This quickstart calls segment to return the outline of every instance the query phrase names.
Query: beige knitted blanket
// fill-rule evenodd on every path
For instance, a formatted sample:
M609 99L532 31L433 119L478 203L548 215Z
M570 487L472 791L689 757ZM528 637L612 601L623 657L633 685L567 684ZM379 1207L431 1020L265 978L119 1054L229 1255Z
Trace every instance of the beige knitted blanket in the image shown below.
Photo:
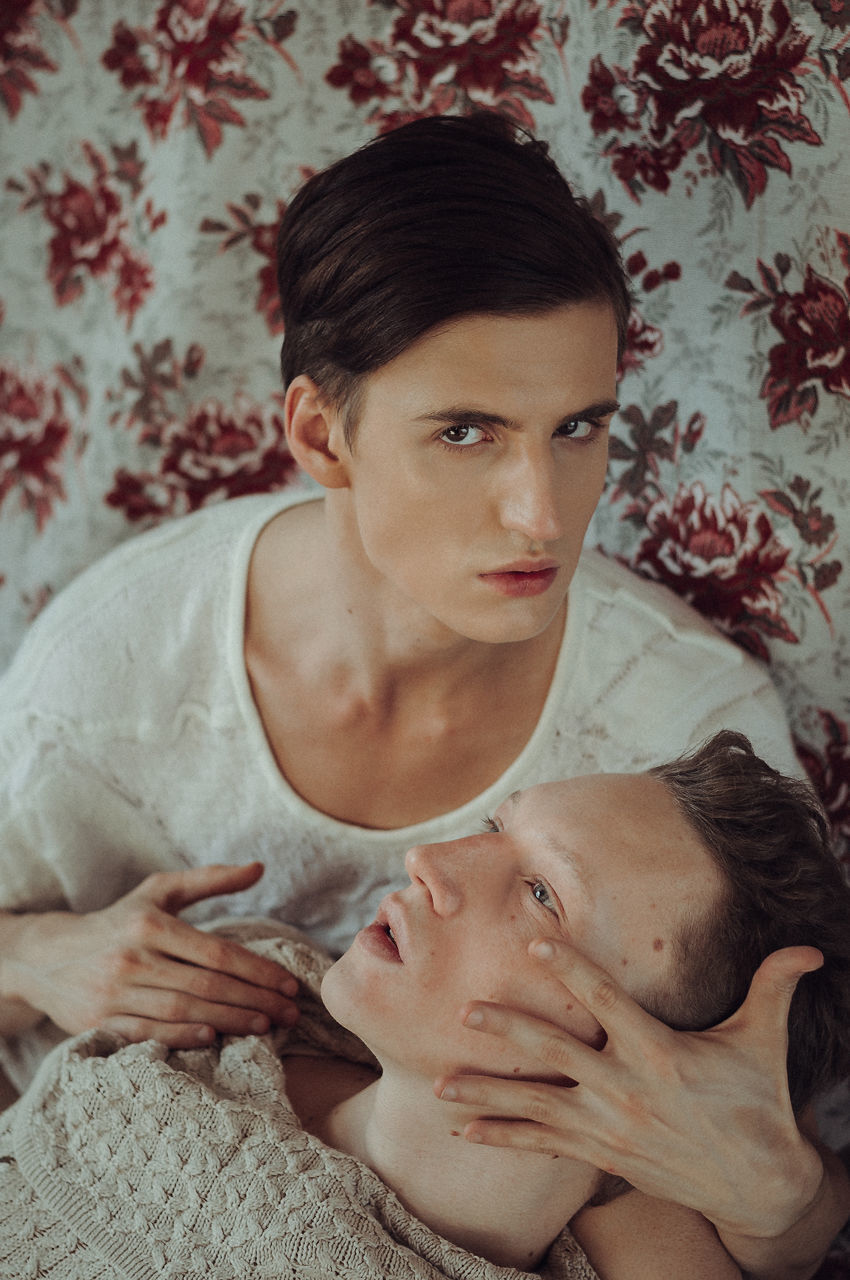
M304 1132L287 1100L280 1053L331 1053L362 1062L372 1060L362 1045L329 1018L317 997L327 958L306 942L291 936L259 939L249 944L285 964L302 981L302 1015L294 1032L247 1038L226 1037L210 1049L173 1052L153 1042L132 1046L105 1032L92 1032L62 1045L48 1057L28 1093L0 1120L0 1280L334 1280L518 1280L529 1273L492 1265L445 1240L409 1214L371 1169ZM549 1280L599 1280L568 1230L553 1245L539 1275Z

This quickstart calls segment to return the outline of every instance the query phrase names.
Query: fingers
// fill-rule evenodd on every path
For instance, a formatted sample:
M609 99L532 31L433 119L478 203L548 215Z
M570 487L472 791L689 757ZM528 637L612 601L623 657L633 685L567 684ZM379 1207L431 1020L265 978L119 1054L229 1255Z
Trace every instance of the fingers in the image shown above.
M111 977L117 992L126 992L125 1001L132 1001L133 1013L150 1014L149 1004L155 1001L157 1016L169 1021L213 1022L219 1031L240 1031L246 1019L251 1019L250 1030L264 1032L271 1021L285 1026L294 1021L296 1006L277 991L247 983L218 972L161 958L152 962L149 957L125 952L114 963ZM242 1014L239 1028L231 1023L234 1009ZM225 1006L232 1012L225 1018L220 1011ZM255 1025L256 1015L260 1015L262 1024Z
M297 992L298 985L295 979L273 960L259 955L235 942L195 928L155 907L136 918L125 934L129 947L159 954L211 972L218 979L222 974L240 980L252 987L268 989L292 998Z
M565 1014L571 1013L575 999L594 1017L607 1034L612 1033L615 1029L625 1037L643 1036L663 1028L662 1024L640 1007L606 971L566 942L548 939L532 943L529 950L532 955L546 965L548 971L561 980L565 988Z
M209 1025L189 1023L170 1023L125 1014L104 1019L99 1025L104 1029L116 1033L131 1043L139 1043L149 1040L155 1040L169 1048L187 1050L210 1045L217 1035L215 1027Z
M578 1159L587 1158L580 1134L571 1130L565 1119L565 1107L569 1105L563 1085L511 1080L485 1076L463 1075L439 1080L435 1083L435 1094L444 1101L457 1103L480 1110L485 1113L466 1124L463 1133L466 1140L487 1145L538 1151L551 1154L568 1155Z
M243 891L253 886L262 876L264 869L262 862L254 862L243 866L215 865L192 868L185 871L155 873L147 877L133 892L131 896L145 899L170 914L175 914L195 903L215 896Z
M546 1071L558 1074L560 1085L574 1084L584 1068L592 1065L592 1059L596 1057L596 1050L584 1044L562 1029L549 1022L504 1006L482 1002L474 1002L461 1011L461 1018L465 1025L475 1030L509 1040L513 1046L525 1051L537 1060Z
M727 1025L734 1022L745 1023L756 1032L760 1030L771 1039L784 1042L787 1032L788 1013L795 990L802 976L821 967L823 963L823 954L811 946L793 946L774 952L765 958L753 977L747 997L738 1011L727 1021Z
M557 1156L568 1156L577 1160L585 1159L564 1133L527 1121L511 1121L495 1119L479 1119L467 1125L463 1131L463 1136L467 1141L488 1146L530 1151Z
M141 1019L174 1028L190 1025L212 1027L217 1033L238 1035L265 1034L273 1022L290 1026L298 1017L297 1006L287 1001L273 1015L251 1007L198 998L183 990L166 989L156 986L138 986L125 991L118 1008L106 1018L102 1019L101 1025L113 1025L116 1018Z

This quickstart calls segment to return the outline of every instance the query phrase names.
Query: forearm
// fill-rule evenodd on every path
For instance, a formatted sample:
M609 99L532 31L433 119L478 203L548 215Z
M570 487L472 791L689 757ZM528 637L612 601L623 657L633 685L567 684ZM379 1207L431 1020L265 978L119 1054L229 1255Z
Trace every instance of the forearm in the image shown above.
M850 1216L850 1178L841 1160L817 1141L812 1141L823 1161L823 1173L816 1193L796 1221L781 1234L768 1237L751 1236L724 1229L721 1224L715 1224L722 1243L747 1276L757 1280L807 1280L815 1274L831 1243Z

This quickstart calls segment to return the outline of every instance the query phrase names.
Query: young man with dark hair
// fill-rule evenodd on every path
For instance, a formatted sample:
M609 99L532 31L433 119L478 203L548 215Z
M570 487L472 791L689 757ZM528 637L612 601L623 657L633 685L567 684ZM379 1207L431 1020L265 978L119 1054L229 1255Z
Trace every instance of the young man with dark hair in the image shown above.
M558 776L643 770L724 726L742 730L785 773L797 767L779 700L764 671L674 596L581 546L603 487L629 296L615 244L537 143L508 123L487 117L419 121L383 136L309 181L285 217L280 248L287 438L293 457L323 492L295 490L225 503L128 542L86 573L42 613L0 685L0 1017L4 1066L23 1085L48 1041L96 1025L177 1048L208 1044L218 1032L246 1034L297 1018L296 985L279 965L194 927L221 910L212 898L240 891L240 909L295 923L338 954L398 876L398 852L410 844L462 838L503 794ZM780 1189L781 1213L750 1201L754 1229L783 1222L813 1264L841 1220L847 1184L832 1166L814 1211L810 1187L822 1159L808 1144L802 1173L792 1168ZM728 1089L749 1060L754 1092L765 1073L760 1044L744 1025L726 1056L714 1060L715 1110L728 1161L759 1164L774 1140L742 1139L726 1119ZM759 1098L760 1128L799 1148L794 1118L770 1095ZM791 1244L783 1226L763 1275L781 1277ZM764 983L751 998L768 1018L785 1005ZM790 982L801 976L792 952L775 961ZM682 1087L678 1125L687 1128L692 1100ZM770 1042L771 1059L780 1066L785 1048Z

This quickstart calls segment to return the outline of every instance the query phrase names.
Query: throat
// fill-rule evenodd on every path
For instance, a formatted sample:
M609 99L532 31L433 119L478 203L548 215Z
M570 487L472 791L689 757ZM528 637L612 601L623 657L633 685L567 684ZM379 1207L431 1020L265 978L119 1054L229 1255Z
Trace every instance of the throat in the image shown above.
M368 1087L341 1099L319 1124L321 1139L371 1168L394 1193L409 1212L437 1234L499 1266L531 1270L538 1266L567 1222L593 1194L600 1179L597 1170L569 1159L467 1143L460 1134L467 1118L459 1119L454 1110L436 1099L426 1082L393 1081L391 1072Z
M279 679L274 669L249 659L248 670L254 697L272 754L287 783L312 807L340 821L366 827L385 829L407 827L464 806L493 785L521 754L536 729L547 698L560 647L558 635L541 653L527 654L524 646L504 647L490 654L487 669L464 680L435 679L416 672L364 686L353 667L335 667L330 656L319 671L304 669L293 679Z

